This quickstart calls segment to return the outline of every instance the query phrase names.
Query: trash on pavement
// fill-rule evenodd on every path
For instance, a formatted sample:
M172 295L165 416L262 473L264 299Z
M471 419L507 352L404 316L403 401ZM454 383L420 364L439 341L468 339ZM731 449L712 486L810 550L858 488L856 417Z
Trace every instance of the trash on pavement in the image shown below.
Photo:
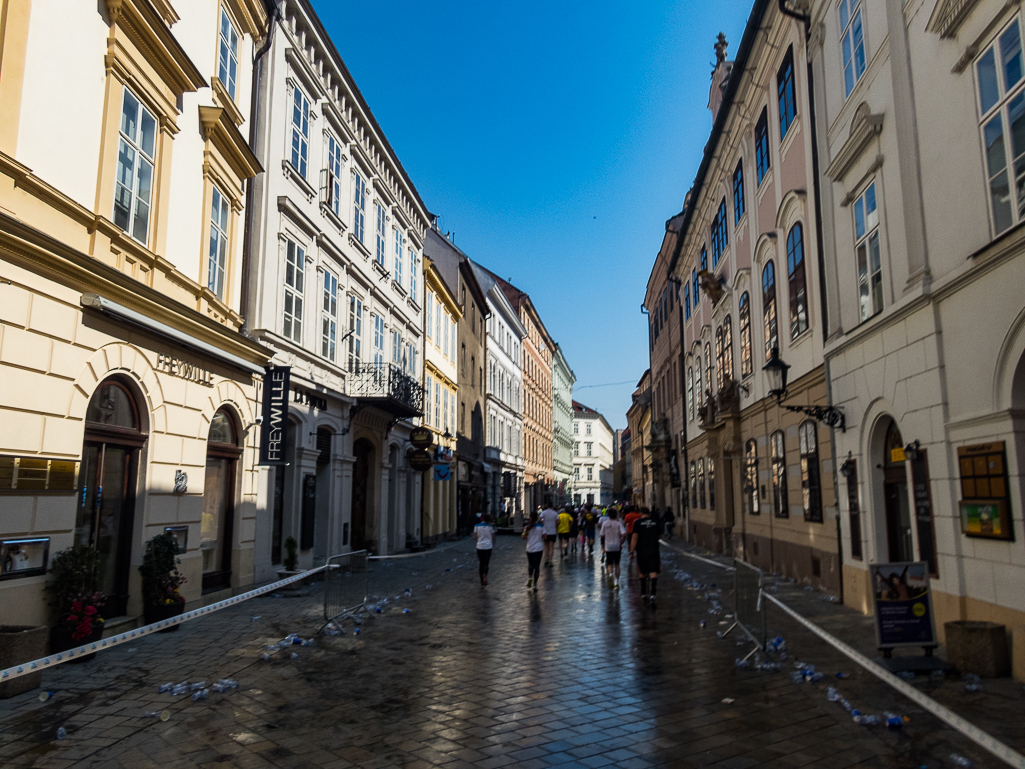
M50 690L45 690L38 695L38 699L40 702L44 702L50 699L54 694L54 692Z
M208 699L209 692L209 688L204 688L193 693L191 698L193 702L194 701L204 700Z
M725 697L727 698L723 698L721 702L724 704L731 704L735 702L735 698Z
M167 710L160 711L147 711L143 714L147 717L157 719L164 722L168 721L170 718L170 712Z
M975 692L982 691L982 686L980 677L978 675L970 673L966 673L962 675L962 681L965 683L964 690L970 692Z
M56 738L59 740L64 740L67 735L66 729L63 727L59 727L56 731Z
M967 758L955 753L950 754L950 759L955 766L969 768L974 766L974 762Z
M901 671L897 673L900 678L907 681L911 681L915 679L916 675L913 671Z

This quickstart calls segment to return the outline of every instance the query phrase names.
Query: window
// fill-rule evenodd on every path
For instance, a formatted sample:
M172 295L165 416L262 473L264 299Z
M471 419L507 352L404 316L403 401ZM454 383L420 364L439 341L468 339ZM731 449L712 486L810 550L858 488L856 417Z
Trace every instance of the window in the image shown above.
M585 455L589 457L593 455L593 442L585 442Z
M699 507L703 509L706 508L706 497L705 474L705 460L701 458L698 462L698 478L697 482L698 486L698 497Z
M593 466L588 466L586 469L586 478L588 481L593 480Z
M586 423L585 426L585 434L587 435L591 435L592 433L592 427L591 423Z
M114 224L141 243L146 244L151 203L156 133L156 119L126 87L123 96L113 214Z
M866 68L866 60L861 7L861 0L841 0L839 7L839 15L841 31L841 43L843 63L845 95L849 96L856 84L864 73Z
M207 287L220 299L224 299L224 291L228 237L229 209L229 202L215 185L212 189L211 221L208 260L208 268Z
M881 312L883 307L879 232L878 227L879 222L874 181L856 201L854 206L855 228L855 244L858 274L860 319L864 321Z
M303 178L307 178L308 149L309 139L309 116L310 108L309 101L298 87L293 87L293 101L291 151L290 161L292 166Z
M789 517L787 486L784 434L780 430L771 435L771 451L773 502L775 516L781 518Z
M399 331L392 329L392 362L395 366L400 367L402 363L402 346L401 335Z
M405 240L403 234L395 228L394 232L395 250L393 279L399 286L403 286L403 270L405 251Z
M708 267L707 250L705 246L703 246L701 251L700 260L700 267L701 271L707 271Z
M445 312L443 319L443 331L444 337L442 349L443 353L447 358L452 359L453 356L450 353L450 322L448 314Z
M721 329L723 338L723 355L722 360L718 363L722 371L721 377L723 381L732 380L734 372L733 365L732 323L730 316L726 316L723 321Z
M406 373L410 376L415 377L417 373L417 346L411 342L406 344L406 354L405 359Z
M414 249L410 247L409 252L410 275L409 286L410 295L414 301L418 301L418 287L419 257Z
M354 187L354 212L353 225L354 235L360 243L364 243L365 223L366 183L358 170L355 174Z
M348 368L350 372L355 371L357 364L361 362L361 350L363 307L361 300L354 296L349 296L349 328L350 334L348 338Z
M697 270L692 270L692 279L694 299L694 307L696 311L699 301L699 285L698 281Z
M766 176L771 165L767 123L767 108L764 108L755 126L755 145L756 161L757 183L759 187Z
M428 374L425 378L425 410L424 417L426 425L431 426L432 424L432 405L433 383L433 378Z
M580 467L575 465L574 470L574 481L580 481Z
M1021 87L1023 80L1023 66L1019 23L1016 19L983 54L976 63L982 124L981 128L985 151L994 233L999 234L1021 219L1025 208L1025 137L1025 92ZM1008 141L1005 137L1010 137L1010 165L1014 170L1013 184L1009 176Z
M821 499L820 471L817 444L817 436L816 423L810 420L800 424L799 433L802 487L804 512L805 521L822 523L823 517Z
M796 117L796 104L794 80L793 47L789 48L777 73L777 84L780 130L780 141L782 142Z
M235 30L235 26L228 17L228 12L221 7L221 24L217 57L217 78L234 101L235 97L235 80L238 69L238 34Z
M302 326L305 256L303 249L289 239L286 246L286 254L283 319L283 335L292 341L302 345Z
M702 366L700 350L698 350L696 364L694 368L695 378L696 408L701 409L703 402L703 394L704 392L702 382Z
M763 321L765 337L765 359L769 359L774 348L778 348L778 334L776 310L776 297L774 267L773 262L768 261L762 272L763 296Z
M746 443L745 458L745 478L744 489L748 504L748 513L752 515L760 515L758 488L758 469L757 446L756 440L752 439Z
M326 270L324 276L322 318L322 356L331 361L335 361L336 351L338 301L337 297L338 285L337 277Z
M580 454L580 442L574 442L573 447L573 456L579 456Z
M574 422L573 427L573 434L575 435L579 434L579 423Z
M341 167L341 147L332 135L328 135L327 140L328 147L327 170L327 205L336 216L340 216L341 182L342 178Z
M386 237L386 214L383 206L379 202L375 201L374 207L375 211L375 224L376 246L375 256L379 265L383 267L385 263Z
M799 222L792 227L787 239L788 290L790 303L790 327L791 339L795 338L808 329L805 265L803 250L803 228Z
M733 191L734 217L735 224L738 224L745 211L744 185L743 170L743 160L739 160L734 172L732 181Z
M725 196L721 201L717 213L713 219L711 227L711 237L713 260L713 267L717 266L728 244L728 232L726 202Z
M714 460L706 457L708 480L708 493L709 509L714 510L716 506L715 469Z
M431 319L433 315L433 310L434 298L433 293L428 289L425 293L425 307L424 330L425 337L429 339L432 338L431 327Z
M687 371L687 408L689 419L693 420L695 415L694 404L694 387L693 368L688 366Z
M685 286L684 293L685 311L685 315L686 319L690 319L691 315L691 304L690 287L689 283Z
M750 303L749 294L746 292L741 295L739 302L739 312L741 356L741 378L751 375L753 370L751 326L750 315Z
M378 369L384 365L385 323L382 315L372 314L373 338L373 347L372 351L374 364Z
M724 383L725 366L724 363L724 346L723 329L721 325L720 327L716 329L715 338L715 346L717 370L717 387L722 390Z
M442 309L440 301L436 300L435 303L435 329L434 342L440 349L442 346ZM494 387L492 387L492 391L494 391Z
M441 414L441 387L440 382L435 381L434 418L434 425L439 431L442 429Z
M449 409L450 393L446 388L443 392L443 423L445 431L449 431L450 424L449 419Z
M711 396L711 392L713 379L713 361L711 344L707 341L705 344L705 364L706 366L705 377L706 386Z

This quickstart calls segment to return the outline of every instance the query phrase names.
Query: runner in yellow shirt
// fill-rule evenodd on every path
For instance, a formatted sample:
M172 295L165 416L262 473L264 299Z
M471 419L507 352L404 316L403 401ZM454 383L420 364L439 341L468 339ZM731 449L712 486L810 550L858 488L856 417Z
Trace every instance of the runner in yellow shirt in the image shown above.
M561 555L563 559L567 558L569 541L571 536L571 530L573 522L573 516L563 507L558 515L557 530L561 548Z

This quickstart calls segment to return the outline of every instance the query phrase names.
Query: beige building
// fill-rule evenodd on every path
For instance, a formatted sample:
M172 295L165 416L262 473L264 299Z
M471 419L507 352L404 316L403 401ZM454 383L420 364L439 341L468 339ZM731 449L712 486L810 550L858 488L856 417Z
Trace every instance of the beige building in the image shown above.
M655 491L652 480L651 467L652 461L648 438L651 426L651 380L650 371L646 371L642 376L632 397L632 403L626 414L631 441L630 440L631 454L625 460L630 463L631 486L624 495L629 503L638 506L651 506Z
M871 609L869 563L920 560L929 563L938 632L943 636L943 622L958 619L997 621L1011 628L1020 678L1025 657L1025 528L1023 524L1025 445L1025 253L1020 135L1025 91L1020 49L1024 20L1021 6L991 0L870 3L846 0L811 4L812 66L815 77L826 266L828 337L825 351L833 400L847 417L847 431L834 434L840 467L845 602L867 611Z
M188 579L183 589L190 606L212 601L252 583L256 509L257 381L269 356L265 349L240 334L244 267L243 238L247 181L261 170L242 133L249 130L253 52L264 37L267 20L262 2L200 0L187 4L153 3L136 1L71 4L49 0L3 2L0 34L0 450L0 537L7 552L16 544L28 559L0 575L0 601L5 615L27 625L48 621L42 590L47 557L77 543L98 549L107 616L133 618L141 614L138 566L148 538L172 530L186 546L181 567Z

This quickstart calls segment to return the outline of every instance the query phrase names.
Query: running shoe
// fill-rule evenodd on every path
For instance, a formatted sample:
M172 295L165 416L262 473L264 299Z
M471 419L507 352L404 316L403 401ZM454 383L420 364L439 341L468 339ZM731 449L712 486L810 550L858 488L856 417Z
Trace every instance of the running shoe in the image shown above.
M488 576L483 574L482 579L482 586L487 586L488 584Z
M527 588L531 588L533 584L533 578L529 577L528 578L526 585Z
M533 592L537 592L538 590L537 584L536 583L533 587Z
M654 606L656 603L656 597L653 593L649 598L650 604Z
M619 588L619 582L617 581L615 581L613 585L613 589L618 590Z
M610 589L614 588L615 584L614 578L610 575L608 578L608 585Z

